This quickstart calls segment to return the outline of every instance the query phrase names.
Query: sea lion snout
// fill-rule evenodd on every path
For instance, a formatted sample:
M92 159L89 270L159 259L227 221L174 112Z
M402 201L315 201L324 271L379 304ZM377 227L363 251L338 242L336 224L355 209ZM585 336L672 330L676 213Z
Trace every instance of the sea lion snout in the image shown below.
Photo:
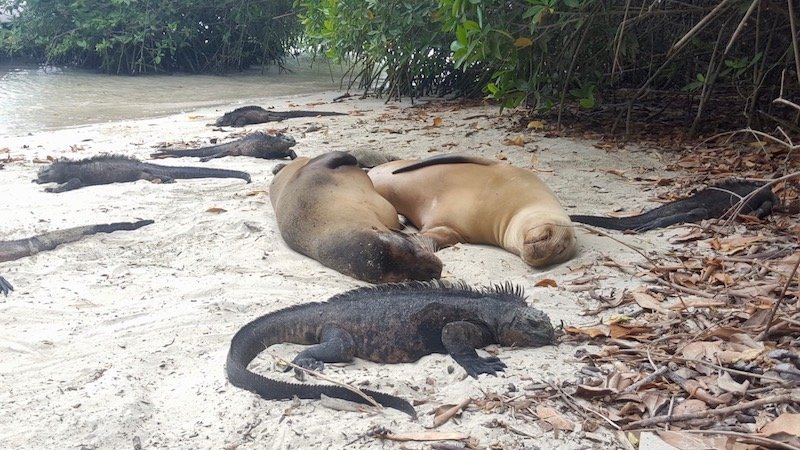
M574 256L576 249L576 240L572 224L546 223L533 228L527 231L525 235L521 257L528 264L537 268L559 263L567 260Z

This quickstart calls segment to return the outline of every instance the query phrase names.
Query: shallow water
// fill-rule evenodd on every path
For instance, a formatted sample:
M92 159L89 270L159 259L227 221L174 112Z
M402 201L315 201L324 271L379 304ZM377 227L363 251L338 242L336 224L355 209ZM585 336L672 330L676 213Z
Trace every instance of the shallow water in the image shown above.
M205 107L236 102L237 100L265 98L340 89L339 81L343 68L325 63L292 60L285 65L292 72L279 72L276 66L227 75L198 75L188 74L129 76L114 76L73 69L45 68L33 65L18 65L0 64L0 136L18 136L37 131L77 126L108 121L154 117Z

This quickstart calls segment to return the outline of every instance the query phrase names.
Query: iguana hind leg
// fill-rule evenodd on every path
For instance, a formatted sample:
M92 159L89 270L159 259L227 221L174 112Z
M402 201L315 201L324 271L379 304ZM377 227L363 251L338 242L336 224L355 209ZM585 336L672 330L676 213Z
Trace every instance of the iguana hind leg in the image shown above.
M0 276L0 293L4 294L7 297L8 293L14 290L13 286L7 281L4 277Z
M481 347L491 342L490 333L485 328L466 321L457 321L446 324L442 330L442 342L449 355L466 370L467 374L475 378L482 373L496 375L497 371L501 371L507 366L497 357L480 357L475 350L476 347Z
M301 367L312 370L323 370L324 363L341 362L351 362L355 354L355 343L350 333L340 328L333 326L324 326L320 334L319 344L311 346L298 354L292 362ZM295 376L302 379L303 371L295 368Z

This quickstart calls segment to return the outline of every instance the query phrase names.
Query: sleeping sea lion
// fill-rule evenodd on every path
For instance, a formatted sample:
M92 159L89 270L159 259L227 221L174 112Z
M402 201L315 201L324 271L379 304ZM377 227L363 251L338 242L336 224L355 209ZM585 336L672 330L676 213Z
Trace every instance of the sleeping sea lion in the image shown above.
M451 246L459 242L499 246L519 256L532 267L542 267L566 261L574 255L576 247L573 225L552 191L531 171L481 158L455 155L440 155L420 161L394 161L374 168L368 173L377 191L426 236L430 237L441 247Z
M433 243L421 236L413 236L402 233L396 209L375 191L369 178L358 166L355 158L346 152L330 152L312 159L301 157L283 166L275 166L276 175L270 185L270 196L281 235L290 248L314 259L329 267L352 277L374 283L408 280L429 280L441 277L442 263L433 253Z

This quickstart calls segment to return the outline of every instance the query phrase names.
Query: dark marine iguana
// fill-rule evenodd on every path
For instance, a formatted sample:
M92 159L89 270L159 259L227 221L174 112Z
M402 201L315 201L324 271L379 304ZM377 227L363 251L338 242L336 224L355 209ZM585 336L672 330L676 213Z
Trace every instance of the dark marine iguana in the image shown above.
M294 110L295 111L271 111L258 106L251 105L238 108L232 111L226 113L215 122L215 126L226 126L241 127L250 124L256 124L269 122L280 121L291 118L344 115L348 115L345 113L322 111Z
M728 181L711 187L701 190L687 198L668 203L636 216L618 218L586 215L569 215L572 221L615 230L632 230L641 232L664 227L678 223L691 222L698 222L705 219L721 217L744 197L764 184L744 181ZM751 214L761 218L770 214L774 206L779 205L779 198L768 188L764 188L747 201L740 211L745 214Z
M247 156L264 159L280 159L288 157L292 160L296 158L296 153L289 148L297 144L293 137L281 133L272 135L259 131L248 135L240 139L231 142L195 149L182 149L178 150L162 149L157 153L150 154L152 158L186 157L201 157L200 161L205 162L215 158L219 158L227 156Z
M141 220L134 222L119 222L107 224L100 224L76 227L49 232L24 239L8 241L0 241L0 262L10 261L36 254L40 252L53 249L60 245L80 240L85 236L101 233L110 233L115 231L134 230L153 223L153 220ZM6 295L13 290L13 286L5 279L0 276L0 292Z
M521 288L509 284L478 290L461 283L449 287L437 281L388 284L356 289L332 297L327 302L302 304L267 314L247 324L234 335L227 358L226 373L231 384L256 393L265 399L318 398L323 394L360 403L368 403L362 397L340 386L290 383L267 378L248 370L247 365L265 348L277 343L316 344L299 353L293 363L309 369L321 369L324 363L349 361L356 357L383 363L413 362L430 353L447 353L474 378L482 373L493 374L504 369L505 364L496 357L480 357L474 349L494 343L506 346L531 347L552 344L555 332L546 313L527 306ZM405 400L385 393L362 390L380 404L416 416L414 408Z
M62 192L72 190L91 185L99 185L120 182L130 182L140 180L158 180L163 183L170 183L177 179L202 178L239 178L251 183L250 175L246 172L230 170L199 167L182 167L164 166L142 162L136 159L124 156L114 155L104 155L81 160L58 160L39 170L38 177L32 181L41 184L54 182L60 184L55 187L45 189L46 192Z

